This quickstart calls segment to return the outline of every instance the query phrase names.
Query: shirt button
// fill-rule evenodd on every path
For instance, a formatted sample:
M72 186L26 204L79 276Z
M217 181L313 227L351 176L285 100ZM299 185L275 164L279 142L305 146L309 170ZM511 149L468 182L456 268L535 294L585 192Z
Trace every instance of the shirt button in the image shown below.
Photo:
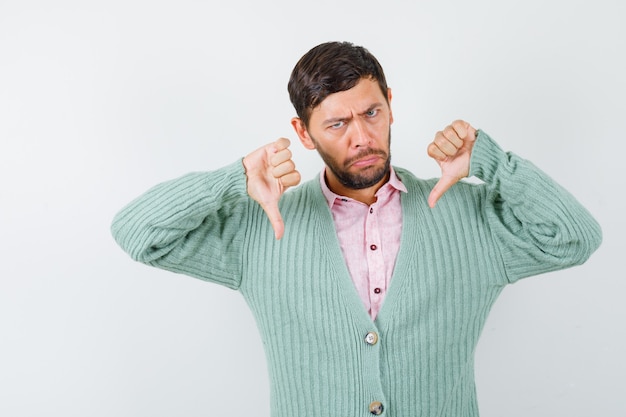
M369 406L369 410L372 415L381 415L383 412L384 408L381 402L377 401L373 401Z
M375 292L373 293L380 294L382 290L379 288L375 288L374 291Z
M373 212L373 208L370 208L370 211L369 211L371 215Z
M377 333L373 332L368 332L365 338L365 342L370 345L374 345L376 344L378 340L378 336Z
M377 249L377 246L375 244L371 244L373 245L370 245L370 249L373 251Z

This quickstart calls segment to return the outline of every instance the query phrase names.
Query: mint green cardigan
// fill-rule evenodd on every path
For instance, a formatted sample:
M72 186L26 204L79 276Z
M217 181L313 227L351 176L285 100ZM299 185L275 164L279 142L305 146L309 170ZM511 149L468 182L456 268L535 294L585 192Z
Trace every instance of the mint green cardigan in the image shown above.
M530 276L583 263L601 243L601 227L573 197L529 162L503 150L481 130L473 150L470 173L485 182L481 184L458 183L444 195L433 210L428 207L427 198L436 180L420 180L404 169L395 168L409 192L402 195L403 223L401 245L389 290L379 315L372 322L352 283L334 229L332 216L316 178L284 194L279 206L285 223L285 236L278 242L262 209L246 194L246 180L241 161L209 173L195 173L158 185L125 207L115 218L111 229L116 240L134 259L147 264L227 286L240 291L256 318L266 353L271 387L271 411L273 417L353 417L370 415L370 404L380 402L381 415L399 417L478 417L474 378L474 351L489 310L505 285Z

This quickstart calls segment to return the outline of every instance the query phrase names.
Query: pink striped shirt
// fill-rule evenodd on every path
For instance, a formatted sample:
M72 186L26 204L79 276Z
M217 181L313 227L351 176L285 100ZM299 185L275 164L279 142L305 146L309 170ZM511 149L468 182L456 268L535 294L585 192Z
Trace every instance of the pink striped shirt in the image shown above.
M335 227L344 258L356 289L370 316L374 321L381 307L391 279L400 245L402 225L402 214L400 198L400 192L407 192L406 188L401 182L391 167L390 179L376 193L377 200L369 206L361 202L335 194L328 188L323 170L320 176L322 191L327 200L333 216Z

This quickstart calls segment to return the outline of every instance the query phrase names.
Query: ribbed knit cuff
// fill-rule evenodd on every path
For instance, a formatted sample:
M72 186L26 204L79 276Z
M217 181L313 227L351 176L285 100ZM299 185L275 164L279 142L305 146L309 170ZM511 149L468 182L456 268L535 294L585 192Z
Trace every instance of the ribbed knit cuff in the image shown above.
M473 148L470 163L470 176L474 176L487 183L491 183L495 176L499 166L507 160L507 155L494 140L483 131L478 130L477 138Z
M248 195L247 192L247 180L242 158L215 171L211 172L207 178L210 179L210 184L213 190L223 197L224 201L226 202L238 199Z

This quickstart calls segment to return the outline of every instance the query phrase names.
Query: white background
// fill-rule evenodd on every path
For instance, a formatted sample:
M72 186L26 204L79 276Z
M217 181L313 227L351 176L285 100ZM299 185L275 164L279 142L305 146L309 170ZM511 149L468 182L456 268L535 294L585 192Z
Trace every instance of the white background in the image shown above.
M624 255L625 209L623 169L626 129L626 3L620 0L572 1L343 1L339 0L293 1L67 1L0 0L0 416L269 416L269 393L265 358L253 318L238 292L134 263L116 245L108 233L112 216L127 202L156 183L191 171L216 169L283 135L292 138L295 162L307 180L321 169L320 158L301 147L288 122L294 114L285 87L293 64L311 47L327 40L348 40L366 46L382 63L394 93L393 162L423 177L438 176L438 168L424 150L436 131L460 117L487 131L505 148L530 159L571 191L598 219L604 230L604 244L584 266L522 281L506 289L492 311L476 353L478 396L483 417L623 417L626 413L626 324Z

